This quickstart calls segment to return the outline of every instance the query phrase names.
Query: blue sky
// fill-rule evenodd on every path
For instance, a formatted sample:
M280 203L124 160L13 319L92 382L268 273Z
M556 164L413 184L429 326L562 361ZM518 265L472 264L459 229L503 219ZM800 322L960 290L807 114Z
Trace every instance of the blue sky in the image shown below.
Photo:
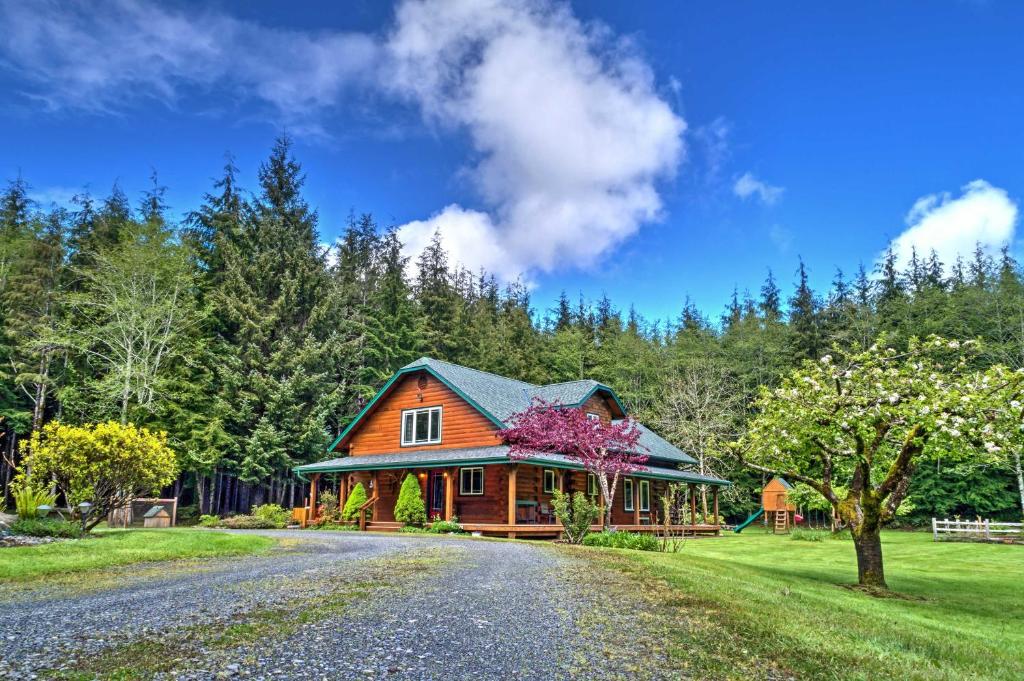
M0 47L0 170L7 179L22 173L42 201L65 199L84 185L103 195L115 181L136 197L155 168L176 212L193 208L231 151L248 187L277 132L288 129L308 175L307 197L319 209L325 242L337 235L349 211L374 213L382 224L401 226L412 251L437 229L466 264L529 278L537 308L547 308L562 290L595 298L606 292L623 309L632 303L649 318L675 316L686 295L715 317L735 287L757 291L770 267L787 290L802 256L817 287L825 288L839 266L849 274L894 242L906 257L911 246L951 257L980 241L991 250L1014 240L1024 183L1024 50L1019 41L1024 5L1006 2L822 3L501 3L272 3L154 4L132 0L94 4L0 2L0 20L9 34Z

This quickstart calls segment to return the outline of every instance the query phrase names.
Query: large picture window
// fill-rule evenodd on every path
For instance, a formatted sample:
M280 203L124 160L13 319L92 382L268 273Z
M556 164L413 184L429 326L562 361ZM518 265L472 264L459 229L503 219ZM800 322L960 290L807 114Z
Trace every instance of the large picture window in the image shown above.
M401 442L402 446L407 446L429 444L437 444L441 442L441 430L442 408L440 406L411 410L402 411L402 423Z
M639 480L639 510L642 512L650 512L650 482L647 480Z
M460 468L460 495L482 495L484 487L483 482L483 467L474 467L472 468Z
M628 478L623 480L623 494L624 510L628 512L634 512L634 493L633 480Z

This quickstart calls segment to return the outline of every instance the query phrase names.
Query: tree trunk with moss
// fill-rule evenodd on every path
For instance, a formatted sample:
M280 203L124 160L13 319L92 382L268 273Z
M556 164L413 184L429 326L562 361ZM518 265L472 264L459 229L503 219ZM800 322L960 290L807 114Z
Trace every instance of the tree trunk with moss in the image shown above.
M859 498L847 498L839 507L839 515L849 525L855 547L858 571L858 583L863 586L887 589L884 573L883 558L880 533L882 509L880 504L870 490L865 490Z

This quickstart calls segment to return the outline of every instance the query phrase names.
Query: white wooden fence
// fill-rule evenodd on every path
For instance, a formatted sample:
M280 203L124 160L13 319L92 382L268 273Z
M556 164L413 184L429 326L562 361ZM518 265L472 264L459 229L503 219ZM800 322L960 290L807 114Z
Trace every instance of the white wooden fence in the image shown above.
M933 540L948 539L974 541L1001 541L1024 540L1024 523L1001 522L984 519L969 520L953 519L941 519L932 518Z

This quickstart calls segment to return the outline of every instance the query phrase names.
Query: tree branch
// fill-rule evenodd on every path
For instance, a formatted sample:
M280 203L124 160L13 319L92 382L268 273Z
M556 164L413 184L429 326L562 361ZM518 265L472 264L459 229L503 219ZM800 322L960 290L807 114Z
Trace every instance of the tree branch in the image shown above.
M910 470L914 456L922 451L923 443L916 443L917 438L922 436L920 424L915 424L907 434L899 453L887 473L886 477L877 489L877 494L880 499L884 499L887 495L891 494L906 477Z
M839 501L830 486L823 485L821 482L793 471L783 471L762 466L745 461L741 455L740 459L742 464L748 468L773 475L773 476L782 477L801 482L816 490L832 504L837 505Z

